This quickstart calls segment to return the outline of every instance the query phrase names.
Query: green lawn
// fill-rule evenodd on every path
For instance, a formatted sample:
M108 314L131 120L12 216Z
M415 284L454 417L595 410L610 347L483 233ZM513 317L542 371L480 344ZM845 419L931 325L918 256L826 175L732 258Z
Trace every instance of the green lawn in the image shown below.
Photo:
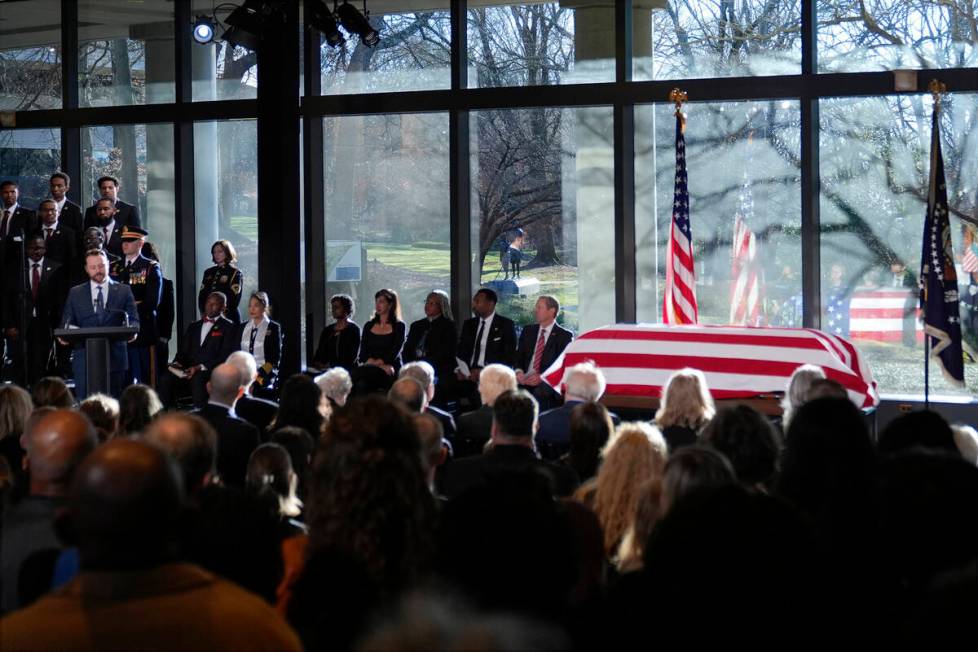
M447 248L441 248L429 247L366 242L367 260L374 260L393 267L397 267L418 273L429 274L435 277L449 277L451 272L451 254Z

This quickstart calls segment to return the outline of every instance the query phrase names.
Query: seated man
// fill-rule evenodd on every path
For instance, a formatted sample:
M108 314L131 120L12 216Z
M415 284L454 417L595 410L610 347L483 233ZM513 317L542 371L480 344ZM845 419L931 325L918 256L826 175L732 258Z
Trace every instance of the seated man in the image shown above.
M547 409L559 405L559 395L540 377L561 354L573 338L573 334L555 322L561 308L557 299L547 294L539 297L535 305L535 323L524 328L520 336L515 367L517 379L521 387L528 390L536 398L542 409Z
M426 393L427 405L424 412L433 416L441 422L444 434L449 440L454 437L456 430L455 421L451 414L431 404L435 394L435 371L429 363L424 361L418 361L405 364L399 372L399 378L411 377L420 382Z
M606 381L603 372L593 362L585 362L570 367L564 374L564 405L542 413L539 420L540 424L537 441L564 447L570 444L570 416L574 407L582 403L599 401L605 391ZM616 426L619 420L617 414L609 413Z
M166 407L174 407L179 395L189 390L192 394L194 406L199 408L206 404L208 396L206 386L212 370L218 365L225 362L230 353L238 349L237 326L223 315L226 299L222 292L212 292L205 302L205 317L190 324L181 343L181 347L170 366L171 373L164 374L160 384L160 397Z
M243 392L235 405L235 412L238 417L247 421L256 427L264 440L269 426L276 416L278 411L278 404L270 400L252 396L250 391L254 382L258 375L257 365L253 356L248 352L239 350L230 354L226 362L237 368L240 375Z
M493 415L493 406L497 398L505 391L517 389L516 377L509 367L499 364L493 364L484 368L479 377L478 390L482 405L479 409L462 415L458 418L455 442L455 453L457 457L480 454L484 445L490 440Z
M235 404L243 392L240 373L236 367L224 362L214 369L207 384L209 398L207 404L192 413L206 420L217 433L217 451L216 466L219 477L226 485L243 487L249 458L251 454L261 443L257 427L237 417L234 412Z

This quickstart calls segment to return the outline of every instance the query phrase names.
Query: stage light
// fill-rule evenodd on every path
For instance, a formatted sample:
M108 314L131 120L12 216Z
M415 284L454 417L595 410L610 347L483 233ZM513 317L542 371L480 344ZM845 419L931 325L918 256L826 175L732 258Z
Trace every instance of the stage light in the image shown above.
M350 33L359 35L363 44L369 47L375 47L380 41L379 33L370 24L367 17L361 13L352 5L347 2L345 2L337 8L337 14L343 27ZM365 13L366 11L366 2L364 2Z
M215 27L213 19L205 15L197 16L194 24L192 34L195 41L201 44L207 44L213 41L215 31Z
M326 43L332 47L336 47L342 44L345 39L338 29L337 23L331 11L322 0L317 0L311 3L311 14L309 18L308 23L323 34Z
M265 19L262 13L263 3L259 0L246 0L243 4L230 13L224 21L228 26L221 38L232 45L243 47L250 50L257 50L261 40L261 34L263 30Z

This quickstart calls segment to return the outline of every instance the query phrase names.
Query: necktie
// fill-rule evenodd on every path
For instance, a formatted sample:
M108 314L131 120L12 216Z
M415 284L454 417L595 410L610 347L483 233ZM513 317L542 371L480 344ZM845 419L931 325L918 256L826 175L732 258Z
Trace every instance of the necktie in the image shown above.
M532 364L532 371L538 375L540 372L540 367L546 342L545 336L546 334L546 330L541 328L540 335L535 348Z
M250 337L249 353L254 354L254 349L257 335L258 331L258 327L252 326Z
M110 229L107 227L103 227L103 232L106 246L107 246L110 238Z
M44 236L46 242L49 238L50 238L53 231L53 229L48 227L47 226L44 230L45 235Z
M470 366L478 366L481 352L481 346L485 325L485 320L481 320L479 329L476 337L473 356L470 362Z
M33 299L36 303L38 297L40 277L40 267L38 263L34 263L32 266L31 283L31 290Z
M98 286L97 295L95 300L94 309L96 313L101 313L104 307L104 303L103 290L101 285Z
M0 237L6 237L7 235L10 212L9 210L4 210L3 214L2 223L0 226Z

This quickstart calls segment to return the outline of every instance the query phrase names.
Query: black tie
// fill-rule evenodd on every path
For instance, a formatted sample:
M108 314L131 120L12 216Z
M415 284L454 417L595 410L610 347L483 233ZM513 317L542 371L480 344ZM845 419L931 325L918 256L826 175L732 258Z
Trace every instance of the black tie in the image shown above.
M478 365L481 352L481 344L484 332L485 324L485 320L480 320L480 324L475 343L473 356L470 363L470 366L474 367Z
M100 314L103 310L104 306L103 291L101 286L98 286L98 290L97 295L95 302L95 312Z
M258 332L258 328L253 326L251 330L250 336L250 340L249 353L254 354L254 350L256 339Z

